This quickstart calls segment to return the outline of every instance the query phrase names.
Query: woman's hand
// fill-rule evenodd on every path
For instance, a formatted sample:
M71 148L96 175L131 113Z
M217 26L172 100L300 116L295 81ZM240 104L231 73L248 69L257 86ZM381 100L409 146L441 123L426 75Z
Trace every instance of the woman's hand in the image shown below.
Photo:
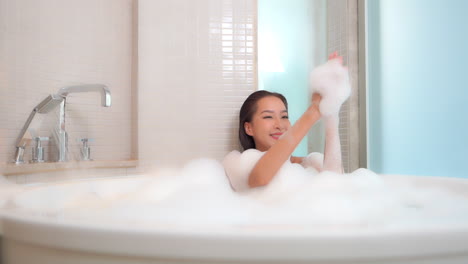
M338 59L338 60L341 66L342 65L346 70L347 68L347 66L344 66L343 63L343 57L338 55L338 52L336 51L332 53L329 56L329 60Z
M338 55L338 52L336 51L332 53L329 56L329 60L338 59L341 65L342 63L343 65L343 57Z
M318 93L314 93L312 97L312 103L311 108L318 112L321 116L320 111L320 107L319 107L321 99L322 99L322 96Z
M312 97L312 102L311 109L318 112L320 115L321 117L320 109L319 105L322 98L322 97L320 94L316 93L314 93ZM342 66L343 64L343 57L338 55L338 54L337 50L329 55L329 60L338 59L339 62Z

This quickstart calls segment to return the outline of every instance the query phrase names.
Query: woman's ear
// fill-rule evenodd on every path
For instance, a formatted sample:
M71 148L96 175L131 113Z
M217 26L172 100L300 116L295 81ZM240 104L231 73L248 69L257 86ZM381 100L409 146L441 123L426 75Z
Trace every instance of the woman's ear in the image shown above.
M244 129L247 135L252 136L253 136L253 131L251 123L247 122L245 122L244 125Z

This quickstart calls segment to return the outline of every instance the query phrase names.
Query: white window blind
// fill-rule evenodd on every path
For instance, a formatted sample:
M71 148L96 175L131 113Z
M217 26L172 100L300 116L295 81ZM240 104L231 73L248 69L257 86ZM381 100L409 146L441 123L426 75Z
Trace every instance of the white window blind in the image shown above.
M357 1L353 0L329 0L327 3L327 48L328 54L338 50L339 55L343 56L343 63L348 66L352 90L352 95L343 105L340 111L340 122L339 129L341 144L343 166L346 172L350 172L358 168L359 164L359 154L358 145L359 147L358 102L357 69Z

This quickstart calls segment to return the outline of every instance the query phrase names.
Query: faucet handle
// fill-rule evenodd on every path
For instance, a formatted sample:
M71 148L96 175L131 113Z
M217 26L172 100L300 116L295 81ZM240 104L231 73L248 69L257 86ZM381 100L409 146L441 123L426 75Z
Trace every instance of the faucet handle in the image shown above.
M83 161L92 161L90 154L90 147L88 146L88 142L94 142L94 139L90 138L81 138L77 140L80 141L83 143L81 150L81 157Z
M49 139L49 137L34 137L35 145L32 150L32 162L44 162L44 149L41 142L44 141L48 141Z

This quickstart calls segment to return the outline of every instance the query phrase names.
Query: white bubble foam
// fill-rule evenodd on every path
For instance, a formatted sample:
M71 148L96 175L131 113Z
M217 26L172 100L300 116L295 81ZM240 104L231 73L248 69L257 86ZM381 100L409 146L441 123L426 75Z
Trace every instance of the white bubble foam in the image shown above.
M383 177L363 168L349 174L337 174L329 172L314 173L296 164L286 163L268 186L237 192L231 188L223 166L218 161L207 159L193 160L181 169L162 169L144 177L128 178L109 180L98 180L33 188L16 196L13 202L17 207L30 212L65 219L79 219L85 221L133 223L144 226L156 226L161 223L178 226L263 225L304 225L317 230L355 227L396 229L413 228L418 229L444 225L468 225L468 197L462 192L454 192L440 184L417 185L425 179L412 176L401 177ZM431 181L431 177L426 177L427 181Z

